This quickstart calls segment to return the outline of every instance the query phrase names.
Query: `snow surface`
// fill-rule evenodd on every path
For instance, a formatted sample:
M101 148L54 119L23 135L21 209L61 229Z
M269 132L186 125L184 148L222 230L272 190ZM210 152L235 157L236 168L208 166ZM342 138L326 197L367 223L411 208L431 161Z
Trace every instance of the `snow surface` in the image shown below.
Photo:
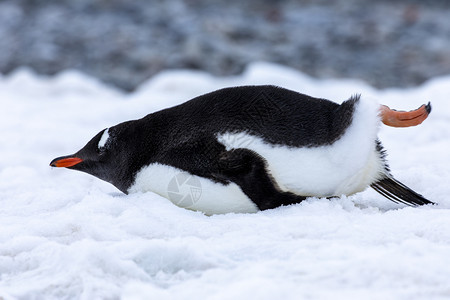
M442 299L450 297L450 198L450 107L449 102L450 76L433 79L419 88L376 90L360 81L350 80L315 80L288 68L262 63L254 63L239 77L215 78L203 73L188 71L163 72L143 85L133 94L124 94L80 73L69 71L54 77L40 77L23 68L0 80L0 299L256 299ZM412 109L432 100L433 112L421 126L404 129L381 127L380 137L389 153L388 158L395 177L439 205L413 208L390 202L372 190L339 199L310 199L300 204L252 214L205 215L174 206L171 202L153 193L124 195L112 186L89 175L64 169L52 169L48 164L53 158L75 152L100 130L126 120L139 118L151 112L180 103L201 94L221 87L247 84L275 84L318 97L342 101L357 93L375 98L396 109Z

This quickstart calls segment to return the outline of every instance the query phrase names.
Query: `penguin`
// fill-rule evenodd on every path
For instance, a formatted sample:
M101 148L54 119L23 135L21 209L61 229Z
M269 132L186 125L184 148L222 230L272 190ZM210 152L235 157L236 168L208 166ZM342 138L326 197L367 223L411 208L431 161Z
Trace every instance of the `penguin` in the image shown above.
M423 122L431 111L431 104L423 105L415 111L397 111L356 94L340 104L324 99L316 98L277 86L265 85L261 86L244 86L225 88L196 97L182 104L153 113L137 120L127 121L102 130L80 150L74 154L53 159L49 166L66 168L88 173L112 184L125 194L151 191L168 199L178 206L202 212L208 215L226 213L249 213L302 202L309 197L328 198L354 194L363 191L369 186L389 200L413 206L433 203L395 179L391 173L383 146L377 136L380 124L396 127L414 126Z

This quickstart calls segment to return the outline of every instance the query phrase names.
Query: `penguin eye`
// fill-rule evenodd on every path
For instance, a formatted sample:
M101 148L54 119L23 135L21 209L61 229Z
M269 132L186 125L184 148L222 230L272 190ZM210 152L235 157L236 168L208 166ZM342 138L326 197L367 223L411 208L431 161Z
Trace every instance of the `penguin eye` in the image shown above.
M101 147L97 149L99 150L97 151L99 155L101 155L107 152L105 151L107 150L106 147Z

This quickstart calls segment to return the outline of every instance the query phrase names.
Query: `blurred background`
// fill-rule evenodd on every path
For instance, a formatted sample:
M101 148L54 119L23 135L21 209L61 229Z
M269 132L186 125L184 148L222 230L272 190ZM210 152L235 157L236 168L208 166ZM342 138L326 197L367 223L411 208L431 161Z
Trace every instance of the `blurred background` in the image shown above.
M272 62L295 68L317 78L359 78L378 88L415 86L434 76L450 73L450 1L416 1L298 0L244 0L132 0L8 0L0 2L0 73L7 74L22 66L28 66L40 74L52 75L66 69L76 69L126 91L132 91L141 83L163 69L183 68L202 70L220 76L239 74L250 61Z

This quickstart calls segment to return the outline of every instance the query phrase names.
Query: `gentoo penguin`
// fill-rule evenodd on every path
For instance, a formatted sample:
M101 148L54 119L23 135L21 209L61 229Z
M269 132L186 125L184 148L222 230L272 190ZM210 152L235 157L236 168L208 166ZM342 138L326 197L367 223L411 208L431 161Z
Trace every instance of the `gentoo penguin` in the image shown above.
M111 183L124 193L152 191L169 199L177 205L209 214L236 212L253 212L301 202L308 197L337 197L361 192L369 186L392 201L413 205L420 205L433 203L393 178L389 170L382 145L377 137L380 122L395 127L415 126L426 119L431 110L429 103L414 111L406 112L396 111L358 96L353 96L340 105L328 100L315 98L276 86L242 86L222 89L197 97L180 105L150 114L141 119L125 122L101 131L75 154L56 158L49 164L54 167L64 167L85 172Z

